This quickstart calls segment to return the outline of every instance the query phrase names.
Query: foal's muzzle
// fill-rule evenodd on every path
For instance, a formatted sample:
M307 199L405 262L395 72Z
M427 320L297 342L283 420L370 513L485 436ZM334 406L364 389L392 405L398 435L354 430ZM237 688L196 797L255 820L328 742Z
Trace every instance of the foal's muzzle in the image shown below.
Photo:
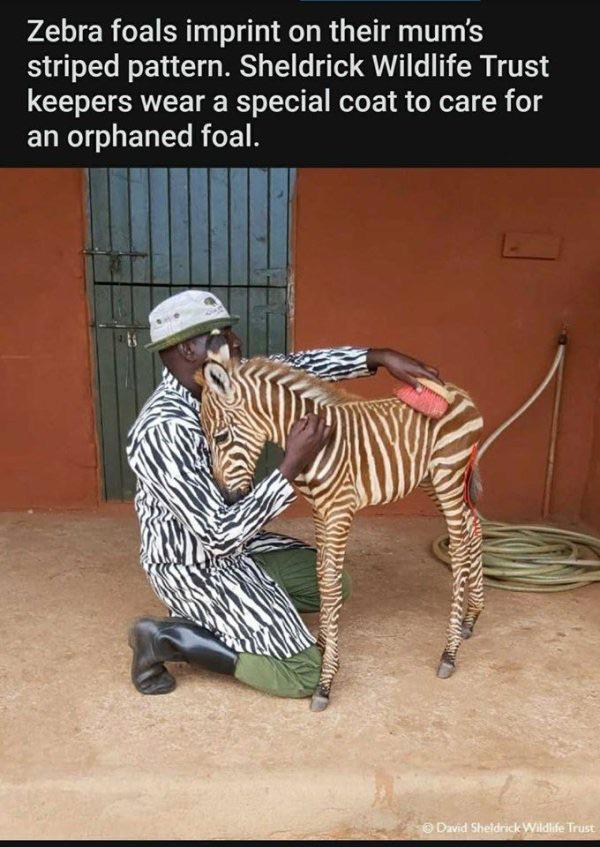
M232 505L242 499L247 495L248 491L243 489L232 490L225 488L221 487L220 489L223 497L225 501L228 505Z

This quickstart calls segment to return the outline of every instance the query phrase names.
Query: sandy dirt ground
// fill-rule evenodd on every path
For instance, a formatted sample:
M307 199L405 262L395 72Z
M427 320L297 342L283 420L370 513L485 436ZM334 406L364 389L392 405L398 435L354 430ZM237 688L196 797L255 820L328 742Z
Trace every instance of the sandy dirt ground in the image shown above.
M440 520L424 518L356 520L347 557L355 588L342 619L342 664L327 712L311 714L307 701L285 701L262 695L229 678L213 676L182 664L171 666L179 683L174 693L156 698L140 696L130 684L126 632L133 617L162 611L137 563L138 535L130 507L71 514L11 514L2 516L2 638L0 832L2 838L284 839L531 838L595 838L600 831L600 733L599 729L600 585L553 596L490 591L475 637L461 647L456 675L442 682L434 674L443 645L450 598L449 573L429 554L430 541L443 530ZM309 519L276 521L275 528L309 540L313 536Z

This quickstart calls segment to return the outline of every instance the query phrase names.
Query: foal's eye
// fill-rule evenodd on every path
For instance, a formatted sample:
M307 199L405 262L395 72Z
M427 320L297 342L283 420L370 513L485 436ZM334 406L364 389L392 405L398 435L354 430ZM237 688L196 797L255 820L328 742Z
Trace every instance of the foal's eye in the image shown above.
M221 444L225 442L227 439L228 434L227 431L226 431L219 433L215 434L214 438L214 442L217 444Z

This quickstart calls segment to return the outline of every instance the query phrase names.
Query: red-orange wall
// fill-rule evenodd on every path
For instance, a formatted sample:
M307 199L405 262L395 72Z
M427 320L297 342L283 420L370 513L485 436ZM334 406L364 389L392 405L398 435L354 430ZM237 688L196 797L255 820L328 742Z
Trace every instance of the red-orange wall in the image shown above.
M600 524L600 430L593 441L599 383L600 341L600 170L538 169L350 169L302 170L298 174L294 264L296 288L295 347L302 348L328 344L391 346L439 366L445 378L468 388L480 406L489 432L527 398L549 368L560 327L567 324L570 333L552 508L555 517L572 520L583 514L588 521ZM486 492L482 508L486 515L502 518L536 519L540 516L553 396L549 393L492 447L482 463ZM501 258L503 235L506 231L552 233L564 238L558 261ZM391 380L384 375L355 384L356 390L369 396L388 396ZM429 502L417 496L394 508L404 512L429 511Z
M2 403L2 473L0 479L0 508L81 508L96 505L98 495L98 470L93 416L87 311L82 254L84 232L82 171L42 169L31 170L5 169L0 171L0 225L1 285L0 376Z

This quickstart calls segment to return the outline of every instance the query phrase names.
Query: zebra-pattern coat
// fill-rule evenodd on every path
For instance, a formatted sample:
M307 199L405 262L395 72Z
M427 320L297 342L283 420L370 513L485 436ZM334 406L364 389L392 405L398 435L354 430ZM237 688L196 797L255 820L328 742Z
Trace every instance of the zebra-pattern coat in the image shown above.
M286 658L313 644L314 640L282 589L252 560L252 553L304 545L294 539L262 531L263 526L280 513L296 498L292 487L276 469L241 502L229 507L213 479L210 450L199 420L200 403L165 368L162 381L146 403L130 431L127 448L128 461L137 478L135 505L141 530L141 563L155 592L173 615L185 617L211 630L234 650ZM366 349L345 348L316 350L272 358L332 380L370 375L366 362Z

